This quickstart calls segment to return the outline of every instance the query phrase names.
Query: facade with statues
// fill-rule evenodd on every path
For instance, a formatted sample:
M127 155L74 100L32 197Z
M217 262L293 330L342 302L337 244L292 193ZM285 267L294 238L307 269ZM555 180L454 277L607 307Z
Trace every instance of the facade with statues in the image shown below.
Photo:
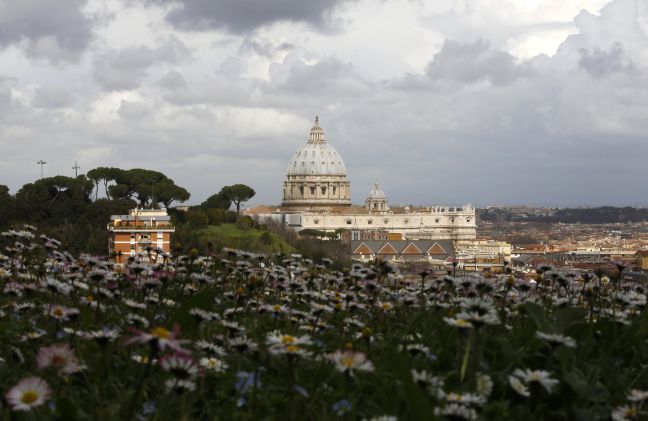
M259 219L272 219L297 230L310 229L328 232L341 231L375 231L387 232L405 239L442 240L472 240L476 238L475 209L470 204L459 207L439 206L414 207L410 206L393 207L389 205L387 197L377 182L370 190L363 206L351 205L351 186L343 160L337 150L326 141L324 133L316 117L307 142L294 155L288 166L287 176L283 186L283 198L281 206L274 207L260 206L246 210L246 214Z

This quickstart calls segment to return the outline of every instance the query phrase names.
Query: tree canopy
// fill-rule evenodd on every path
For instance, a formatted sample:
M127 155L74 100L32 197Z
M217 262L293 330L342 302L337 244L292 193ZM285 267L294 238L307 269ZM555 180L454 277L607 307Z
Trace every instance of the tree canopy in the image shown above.
M247 201L253 197L256 193L252 188L246 185L242 184L234 184L236 185L224 186L219 193L219 194L233 202L236 208L237 218L240 214L240 208L241 204Z
M214 194L209 197L203 202L201 203L201 207L205 209L215 208L217 209L228 210L231 206L232 202L229 198L224 195L222 190L218 193Z

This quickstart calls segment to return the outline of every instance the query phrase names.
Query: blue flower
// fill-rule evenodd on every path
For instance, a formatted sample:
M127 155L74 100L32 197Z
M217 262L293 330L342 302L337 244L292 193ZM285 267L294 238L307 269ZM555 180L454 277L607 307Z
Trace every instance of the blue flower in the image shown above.
M331 408L338 416L342 416L352 410L353 406L347 399L343 399L333 404Z

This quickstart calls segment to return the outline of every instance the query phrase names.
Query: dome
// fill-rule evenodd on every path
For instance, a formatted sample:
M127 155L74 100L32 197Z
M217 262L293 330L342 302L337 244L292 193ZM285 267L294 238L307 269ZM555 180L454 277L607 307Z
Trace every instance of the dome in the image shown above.
M300 148L295 154L289 164L288 169L288 176L303 175L326 175L347 176L346 168L340 155L336 149L325 141L324 133L318 122L318 118L316 117L314 125L311 129L308 143Z
M385 194L380 188L378 182L376 182L370 192L368 196L368 199L386 199L386 195Z

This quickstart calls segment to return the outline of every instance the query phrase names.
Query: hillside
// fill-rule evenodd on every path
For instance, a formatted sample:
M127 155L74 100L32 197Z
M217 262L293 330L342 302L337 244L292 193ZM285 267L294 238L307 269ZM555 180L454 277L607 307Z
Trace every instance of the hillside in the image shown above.
M235 224L228 224L224 223L219 225L209 225L197 231L197 235L201 242L210 243L216 247L220 246L257 252L271 253L278 252L290 253L295 251L295 248L290 245L281 237L275 233L253 228L242 229Z

